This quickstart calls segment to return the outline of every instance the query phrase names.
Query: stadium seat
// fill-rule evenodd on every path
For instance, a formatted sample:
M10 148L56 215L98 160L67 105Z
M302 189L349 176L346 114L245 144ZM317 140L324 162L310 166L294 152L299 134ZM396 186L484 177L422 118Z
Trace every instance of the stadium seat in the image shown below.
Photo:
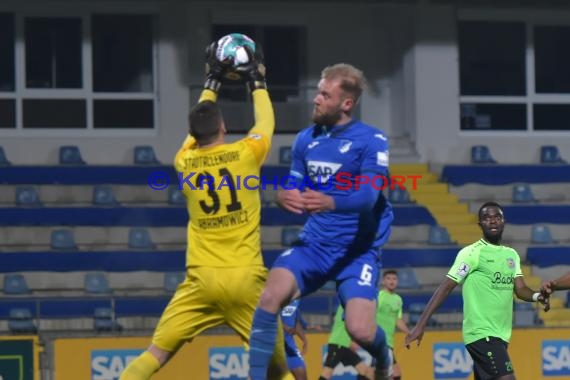
M410 304L408 309L409 315L409 319L408 324L414 326L412 325L416 325L420 318L427 305L423 303L414 303ZM427 325L431 327L434 327L438 325L438 322L432 317L430 317L430 318Z
M5 294L16 295L23 294L27 294L31 293L24 276L21 274L5 274L3 282L3 291Z
M528 310L519 309L515 309L514 314L514 326L519 327L529 327L537 325L537 312L533 309Z
M557 243L552 237L550 230L547 225L533 225L531 232L531 242L535 244L552 244Z
M18 334L33 334L37 333L37 328L34 322L32 313L29 309L25 308L11 308L9 312L8 326L11 332Z
M400 204L411 203L410 196L409 198L409 193L405 190L395 187L394 190L389 190L389 201L393 204Z
M527 203L536 202L536 200L529 185L527 184L518 184L513 186L512 193L512 201L516 203Z
M99 206L114 206L120 204L116 199L111 187L104 185L97 185L93 188L92 201L93 204Z
M59 150L59 163L63 165L85 165L86 163L82 158L79 148L76 146L61 146Z
M416 276L415 271L411 268L403 268L398 271L398 288L405 289L417 289L422 288Z
M169 204L174 205L184 205L186 204L186 200L183 194L179 189L174 186L169 186L169 194L168 196Z
M122 331L122 327L113 317L113 313L111 308L103 307L99 307L94 310L94 330L98 332L118 331Z
M336 282L331 280L326 282L321 289L321 290L330 291L336 291Z
M290 165L292 161L292 152L291 147L280 147L279 152L279 163L285 165Z
M39 197L38 193L34 187L17 187L15 194L15 201L17 206L41 206L42 204Z
M493 164L497 163L492 156L488 147L484 145L471 146L471 163L478 164Z
M74 235L72 230L64 229L58 229L51 232L51 237L50 246L52 250L74 250L78 248L75 242Z
M136 146L134 149L134 163L138 165L156 165L161 164L157 159L154 150L152 146Z
M4 166L11 165L10 160L9 162L6 156L5 152L2 146L0 146L0 166Z
M562 159L560 156L558 148L555 146L542 146L540 155L541 163L552 164L567 164L566 160Z
M430 226L429 230L429 234L428 243L434 245L438 245L453 244L450 237L448 231L444 227L438 226Z
M281 244L284 246L292 246L294 242L298 240L298 236L301 231L302 230L298 227L283 227L283 228L281 232Z
M86 293L102 294L106 294L113 293L104 274L100 272L93 272L91 273L86 273L84 279L84 285Z
M128 244L129 248L140 249L152 249L156 248L155 244L152 241L150 234L147 229L143 228L131 228L129 232Z
M164 289L169 292L174 292L177 288L179 284L183 281L185 277L185 273L183 272L168 272L164 274Z

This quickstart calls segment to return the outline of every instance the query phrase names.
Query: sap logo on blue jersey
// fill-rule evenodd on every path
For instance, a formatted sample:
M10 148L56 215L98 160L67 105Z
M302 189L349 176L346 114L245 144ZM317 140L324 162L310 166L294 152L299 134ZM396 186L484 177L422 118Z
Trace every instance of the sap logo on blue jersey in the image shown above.
M118 349L114 350L91 350L91 380L118 380L123 371L129 363L140 355L145 350L141 349Z
M344 366L341 362L335 368L331 380L355 380L358 374L355 368L351 366ZM357 352L362 359L364 363L370 366L372 365L372 358L369 353L362 349L359 349ZM322 345L322 361L324 364L328 351L328 345Z
M240 380L246 380L248 376L249 366L248 362L249 354L245 351L243 347L218 347L218 348L209 348L209 379Z
M434 359L434 379L456 379L467 378L472 372L473 361L469 354L462 343L437 343L433 345Z
M322 183L327 183L331 175L333 177L342 165L342 164L320 161L315 161L309 160L307 163L308 173L311 179L316 182L318 179Z
M570 375L570 340L546 340L542 342L542 370L543 376L566 376Z

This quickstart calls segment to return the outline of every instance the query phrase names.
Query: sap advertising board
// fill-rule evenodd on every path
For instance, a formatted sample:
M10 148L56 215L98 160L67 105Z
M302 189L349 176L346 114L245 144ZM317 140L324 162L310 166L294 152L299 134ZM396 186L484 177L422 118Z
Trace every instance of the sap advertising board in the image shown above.
M542 373L544 377L553 376L570 376L570 340L544 340L542 343Z
M433 346L433 357L434 379L464 379L468 378L472 371L473 362L463 343L435 343Z
M127 365L144 351L143 349L117 349L113 350L91 350L91 380L118 380L121 373Z

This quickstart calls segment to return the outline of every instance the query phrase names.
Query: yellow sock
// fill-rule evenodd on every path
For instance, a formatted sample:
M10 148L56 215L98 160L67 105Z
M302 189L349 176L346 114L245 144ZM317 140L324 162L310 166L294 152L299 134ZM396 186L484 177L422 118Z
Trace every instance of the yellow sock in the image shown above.
M159 361L149 352L145 351L138 357L132 361L130 363L121 375L120 380L149 380L154 372L156 372L160 367Z

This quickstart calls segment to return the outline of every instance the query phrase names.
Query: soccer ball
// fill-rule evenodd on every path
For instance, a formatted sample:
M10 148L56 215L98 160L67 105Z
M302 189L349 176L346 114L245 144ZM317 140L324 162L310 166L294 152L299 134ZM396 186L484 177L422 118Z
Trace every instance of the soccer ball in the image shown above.
M255 53L256 45L255 43L251 38L244 34L238 33L233 33L222 37L218 40L216 52L216 58L220 61L230 64L231 68L229 72L226 74L226 78L233 80L241 79L241 76L237 70L238 67L249 63L250 59L245 47L249 47L252 53Z
M255 42L249 37L244 34L238 33L233 33L222 37L218 41L216 53L216 57L219 61L229 63L235 67L249 63L249 57L245 48L246 46L250 48L252 52L255 52Z

